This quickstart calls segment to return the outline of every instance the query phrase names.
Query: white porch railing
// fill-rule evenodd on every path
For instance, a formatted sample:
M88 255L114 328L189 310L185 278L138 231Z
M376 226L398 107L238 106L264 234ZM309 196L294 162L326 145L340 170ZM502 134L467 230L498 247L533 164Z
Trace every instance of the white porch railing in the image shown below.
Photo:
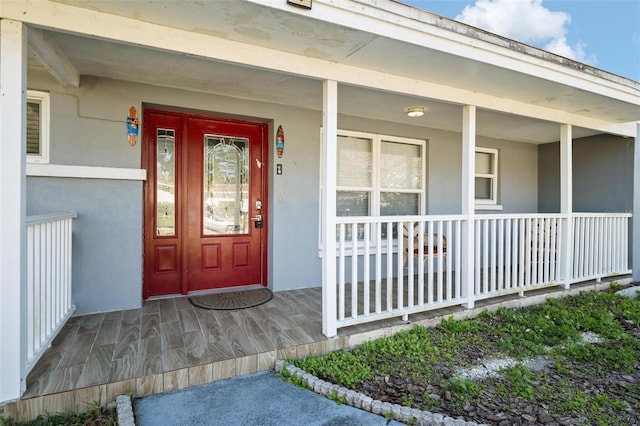
M26 314L26 332L22 334L27 341L25 358L26 374L31 370L46 349L75 310L71 297L72 219L78 217L75 212L59 213L27 217L27 279L26 300L23 300L23 310Z
M409 314L467 302L460 275L460 247L462 216L387 216L383 217L367 217L339 218L337 230L337 321L340 327L398 316L405 317ZM405 224L408 230L419 226L419 240L417 244L409 237L405 253L403 230ZM442 251L435 256L427 254L429 247L443 247L443 235L446 239L446 252ZM425 241L424 232L430 235L439 234L439 241ZM426 257L424 262L418 260Z
M598 213L575 213L574 217L573 232L573 262L571 282L577 282L595 279L599 281L601 277L631 272L628 259L629 239L629 220L632 214Z
M471 230L474 250L473 269L468 275L473 283L462 282L462 229L467 220L463 215L425 216L337 217L336 328L394 317L406 318L411 314L516 293L557 285L568 287L571 283L631 272L628 266L628 224L632 214L608 214L575 213L569 216L557 214L476 215ZM402 237L415 226L417 239Z
M485 215L475 216L475 266L474 293L476 300L484 299L512 293L522 293L527 290L560 284L562 280L562 269L559 263L562 255L562 247L561 240L567 219L561 215L537 214L529 215Z

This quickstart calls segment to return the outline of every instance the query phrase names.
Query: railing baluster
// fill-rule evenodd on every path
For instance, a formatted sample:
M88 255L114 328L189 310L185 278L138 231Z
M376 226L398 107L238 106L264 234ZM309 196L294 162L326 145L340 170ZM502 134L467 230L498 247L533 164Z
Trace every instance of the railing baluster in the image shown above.
M497 220L498 226L498 252L497 256L498 260L497 269L498 269L497 280L497 290L502 290L505 288L504 281L504 220L502 219Z
M581 230L580 234L581 236L580 259L580 277L586 276L585 253L588 248L586 232L588 229L587 218L581 218Z
M387 311L391 311L393 308L393 270L392 266L393 262L392 249L392 231L391 222L386 222L386 231L387 253L386 251L387 267L386 269L387 273L386 285L387 293L386 291L387 299Z
M462 298L461 268L461 232L462 222L459 220L456 221L455 241L454 250L453 254L455 259L455 284L456 288L454 298Z
M407 291L408 307L413 307L415 304L414 283L413 270L413 255L412 238L407 238L407 247L404 247L405 240L404 236L405 226L407 230L412 229L412 223L403 222L399 222L397 226L398 232L398 263L400 266L398 269L398 276L404 275L405 256L408 273L407 276ZM421 304L419 300L417 304Z
M510 283L509 288L518 288L518 219L512 219L514 220L509 219L509 227L511 234L511 239L510 237L511 245L511 279Z
M363 307L364 315L367 316L370 314L370 257L371 253L370 251L371 247L370 234L370 223L364 223L364 246L363 269L363 284L364 288Z
M398 304L398 309L402 309L405 305L404 304L404 284L403 280L402 251L402 242L400 236L400 229L399 224L396 224L397 233L398 237L397 240L398 242L396 260L397 260L396 277L397 292ZM403 315L403 320L407 321L408 317ZM392 250L390 250L389 256L391 256Z
M544 240L544 254L543 277L543 283L550 283L550 269L551 249L552 251L551 242L551 234L553 230L551 226L551 218L544 218L545 229Z
M557 251L557 235L558 229L557 222L557 218L551 218L551 237L549 249L550 253L549 260L550 263L549 268L549 281L557 282L556 273Z
M574 223L574 235L573 264L573 272L571 280L579 278L581 273L580 268L580 246L581 248L580 240L582 233L580 231L581 217L576 217L573 219Z
M346 305L345 296L345 224L341 223L339 226L339 260L338 275L339 273L338 282L338 320L345 320L345 303Z
M352 257L351 262L351 314L352 318L356 318L358 315L358 265L359 261L358 250L358 223L353 223L351 230Z
M433 221L428 221L427 241L424 241L424 235L422 241L419 245L427 252L420 256L421 261L424 261L424 255L428 256L427 257L427 283L428 281L427 291L428 303L432 304L434 300L434 271L433 258L434 260L433 251L434 242L433 239ZM423 247L426 245L426 249Z
M489 258L490 254L489 252L488 229L488 219L483 219L481 227L481 245L482 249L480 255L482 262L482 269L481 267L482 274L481 285L481 289L479 294L483 294L488 293L489 285Z
M476 297L481 294L481 241L480 234L481 236L482 219L476 219L475 222L474 252L475 260L474 264L475 270L475 278L474 282L475 294Z
M616 234L615 232L616 237L620 236L619 238L615 238L616 243L615 246L616 248L615 253L617 262L616 263L616 270L622 270L627 269L623 267L623 262L626 262L626 257L623 257L624 252L623 247L621 243L623 241L622 236L627 234L623 232L622 221L619 219L614 219Z
M408 274L407 273L408 280L408 284L412 289L415 285L415 274L414 270L415 260L414 252L415 248L414 239L412 233L416 223L412 221L408 222L405 222L407 235L406 259ZM420 285L418 285L418 305L424 305L424 288ZM403 232L405 231L403 228Z
M603 259L604 255L603 249L604 241L606 240L603 235L603 218L597 216L596 221L596 239L595 243L596 249L596 264L595 266L596 270L600 276L604 275L605 271Z
M587 264L588 266L587 277L594 277L597 273L597 265L598 247L596 246L597 232L597 218L591 217L589 220L589 243L588 260Z
M512 289L512 279L514 275L513 267L515 263L513 250L512 231L513 222L510 218L506 218L505 221L505 289Z
M375 295L376 293L375 305L376 313L381 313L382 309L382 288L381 290L382 272L381 266L382 260L382 248L381 223L377 221L376 226L376 230L375 234L376 238L376 257L375 266L376 270L375 287Z
M615 269L614 264L613 247L617 244L617 240L613 237L614 233L614 228L615 220L608 220L605 224L605 234L612 236L609 238L605 238L605 269L607 273L611 272Z
M437 222L437 235L438 233L437 241L434 242L437 246L437 301L442 303L444 290L443 287L443 258L444 254L443 250L443 224L441 220Z
M418 290L423 292L422 299L423 303L429 303L428 298L428 292L426 298L424 294L425 288L425 284L424 279L425 275L424 266L423 256L424 252L424 229L425 222L421 221L418 224L417 256L414 256L419 259L418 266L418 285L420 290ZM416 250L416 248L413 249Z
M496 275L498 271L496 260L497 260L497 248L496 242L497 236L496 219L492 219L487 222L489 222L489 235L491 244L491 248L489 250L490 255L489 264L490 283L489 287L489 291L492 293L497 290Z
M452 230L452 226L453 224L451 220L447 220L447 242L446 252L441 253L444 258L444 270L446 274L446 299L451 301L453 292L452 283L452 274L451 266L452 264L450 256L451 253L450 248L451 244L454 240Z

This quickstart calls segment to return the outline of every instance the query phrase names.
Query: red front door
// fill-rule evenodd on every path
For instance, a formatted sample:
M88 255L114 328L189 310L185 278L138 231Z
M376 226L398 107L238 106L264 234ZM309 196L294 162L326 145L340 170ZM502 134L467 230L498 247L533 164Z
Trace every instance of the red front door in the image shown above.
M266 163L267 124L215 118L192 114L144 109L144 158L148 175L145 187L145 261L144 298L156 296L249 285L266 285Z

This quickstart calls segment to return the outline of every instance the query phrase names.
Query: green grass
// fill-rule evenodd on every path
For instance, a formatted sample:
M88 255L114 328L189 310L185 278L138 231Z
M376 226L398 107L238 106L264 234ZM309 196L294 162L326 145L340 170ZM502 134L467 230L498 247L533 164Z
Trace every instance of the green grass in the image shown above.
M633 403L638 411L638 399L628 399L626 395L637 394L638 389L623 389L622 395L611 396L591 388L579 389L570 378L605 379L613 374L631 374L640 368L640 300L617 296L611 292L590 291L574 296L548 300L545 304L517 310L499 309L494 312L485 311L476 318L459 321L448 319L435 328L416 327L390 337L368 342L352 350L342 350L320 357L311 356L293 361L295 365L325 380L353 389L376 387L400 404L427 410L444 404L442 399L434 396L434 389L442 392L453 405L461 406L475 400L491 397L491 392L519 401L548 406L558 415L587 417L594 425L620 424L619 412ZM496 375L483 381L472 381L455 375L455 368L468 366L480 358L511 357L520 360L544 355L549 358L551 374L535 373L521 363L502 370ZM581 337L584 332L596 333L602 340L595 344L583 342ZM389 383L389 378L401 377L409 383L399 387ZM430 386L431 391L419 390L417 385Z

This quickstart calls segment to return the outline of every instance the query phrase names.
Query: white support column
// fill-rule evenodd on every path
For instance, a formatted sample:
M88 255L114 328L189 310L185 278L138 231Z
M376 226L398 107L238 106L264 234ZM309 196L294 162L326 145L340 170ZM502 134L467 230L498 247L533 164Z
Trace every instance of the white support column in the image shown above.
M561 125L560 150L560 179L561 213L565 219L565 225L562 232L560 265L562 273L562 277L565 289L569 289L571 283L573 264L573 218L572 193L573 189L572 178L573 174L572 169L572 126L567 124Z
M633 202L632 231L632 277L634 282L640 281L640 123L638 123L637 128L634 147L634 161Z
M476 137L476 107L472 105L464 105L463 110L462 147L462 213L465 217L462 227L461 250L461 275L463 296L467 298L467 302L464 306L469 309L473 309L475 301L474 265L475 249L474 233L475 225L475 159Z
M336 193L337 135L337 82L332 80L324 80L323 85L323 122L322 153L323 157L322 184L322 238L323 242L322 279L323 333L328 337L333 337L337 335L336 264Z
M27 38L26 27L20 22L3 19L0 22L0 349L0 403L18 398L23 394L26 384L24 358L27 340L23 338L26 324L22 300L26 290L26 208L25 193L26 179L25 175L26 163L26 66Z

